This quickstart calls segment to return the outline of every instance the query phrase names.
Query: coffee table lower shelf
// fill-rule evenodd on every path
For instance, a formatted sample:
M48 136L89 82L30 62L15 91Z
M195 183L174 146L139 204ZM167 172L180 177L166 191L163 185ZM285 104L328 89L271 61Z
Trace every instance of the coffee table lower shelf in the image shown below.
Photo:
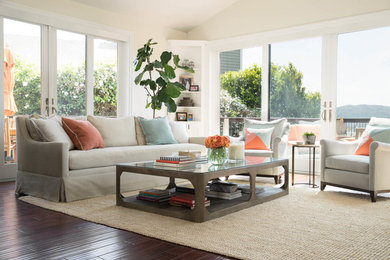
M214 198L210 198L210 206L206 207L205 220L209 220L251 207L258 204L269 201L288 194L287 190L281 188L267 187L263 187L264 191L256 194L256 198L250 200L250 194L243 194L242 197L231 200L227 200ZM121 206L166 216L174 217L194 221L194 210L189 209L189 208L172 206L167 203L157 204L147 201L137 200L135 195L128 197L124 197L119 204Z

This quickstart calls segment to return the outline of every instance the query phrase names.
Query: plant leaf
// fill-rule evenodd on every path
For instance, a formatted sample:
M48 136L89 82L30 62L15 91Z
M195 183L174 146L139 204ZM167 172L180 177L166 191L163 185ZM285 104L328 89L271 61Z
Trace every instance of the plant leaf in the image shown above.
M143 76L145 72L144 70L143 72L137 75L137 77L136 77L134 82L136 83L134 84L139 84L142 79Z
M157 78L156 82L159 86L164 87L167 85L167 84L163 78L162 77L158 77L160 78Z
M153 63L155 68L163 68L163 66L161 62L157 60L156 59Z
M167 82L166 90L167 94L173 98L175 98L179 97L181 93L181 89L176 86L173 84L169 82L168 84Z
M166 107L167 105L168 112L176 112L177 108L177 106L175 102L171 97L168 102L165 102Z
M181 89L182 90L186 90L186 89L185 85L181 84L183 83L177 82L172 83L177 87Z
M174 79L176 76L174 69L170 65L166 64L164 66L165 72L168 78L170 79Z
M169 79L164 71L160 71L159 69L158 73L159 73L161 78L167 83L169 82Z
M180 60L179 55L173 55L173 60L176 67L179 67L179 62Z
M160 58L162 63L163 63L167 64L170 60L172 56L172 53L170 52L165 51L161 54Z

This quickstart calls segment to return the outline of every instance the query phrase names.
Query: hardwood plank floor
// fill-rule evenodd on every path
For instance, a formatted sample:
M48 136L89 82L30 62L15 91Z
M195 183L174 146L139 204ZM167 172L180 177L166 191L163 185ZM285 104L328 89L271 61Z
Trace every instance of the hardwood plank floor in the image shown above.
M207 260L216 259L220 260L229 258L215 254L179 245L129 232L86 221L70 216L38 207L18 200L14 193L14 182L0 183L0 259L67 259L71 260L88 259L162 259L198 259Z
M94 223L53 211L41 208L18 200L14 193L14 182L0 183L0 259L66 259L70 260L89 259L161 259L196 259L209 260L216 259L220 260L229 258L215 254L179 245L156 239L143 236L135 233L117 229ZM296 182L308 182L308 176L297 174L295 178ZM273 182L273 178L266 178L266 182ZM316 183L319 184L319 176L316 176Z

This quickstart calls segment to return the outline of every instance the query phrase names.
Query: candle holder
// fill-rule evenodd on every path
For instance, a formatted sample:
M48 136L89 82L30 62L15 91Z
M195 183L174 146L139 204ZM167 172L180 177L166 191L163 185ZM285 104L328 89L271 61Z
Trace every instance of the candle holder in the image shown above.
M235 163L236 162L245 160L245 142L243 141L232 141L229 147L229 162Z

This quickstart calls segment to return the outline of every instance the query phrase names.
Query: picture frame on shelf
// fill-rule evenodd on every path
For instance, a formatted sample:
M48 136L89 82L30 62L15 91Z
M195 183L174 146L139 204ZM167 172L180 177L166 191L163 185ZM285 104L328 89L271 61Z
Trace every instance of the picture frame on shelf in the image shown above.
M199 85L190 85L189 91L194 92L199 92Z
M193 85L194 81L194 77L191 75L180 75L179 79L180 83L182 83L186 88L186 90L189 90L191 85Z
M187 121L193 121L194 117L193 119L193 114L189 113L187 119Z
M187 121L187 112L176 112L176 120L179 121Z

